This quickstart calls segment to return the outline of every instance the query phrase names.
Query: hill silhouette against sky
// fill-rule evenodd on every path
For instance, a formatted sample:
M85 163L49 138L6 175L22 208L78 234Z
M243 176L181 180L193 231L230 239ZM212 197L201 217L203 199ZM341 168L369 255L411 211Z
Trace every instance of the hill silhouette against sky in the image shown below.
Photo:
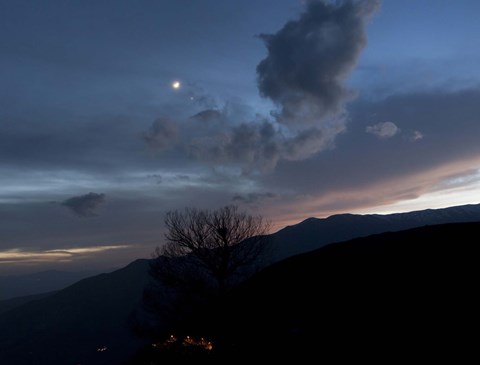
M318 250L287 259L265 269L236 291L231 299L228 313L221 316L233 331L226 338L232 339L224 347L228 352L248 354L250 350L283 348L292 340L298 351L308 351L311 339L333 345L365 337L364 327L392 336L408 327L415 328L412 345L421 339L415 337L420 333L449 335L441 329L453 325L454 316L468 313L469 296L472 292L476 239L480 227L480 223L461 223L418 228L406 231L386 233L329 245ZM137 260L123 269L89 278L45 298L28 303L0 314L0 363L5 364L38 364L58 365L68 363L115 364L126 359L146 343L131 332L130 319L141 301L144 288L148 280L148 260ZM203 331L214 338L219 335L213 330L220 327L214 323L217 313L212 313L196 332ZM235 343L236 350L228 347ZM373 342L382 338L372 337Z
M271 235L271 246L269 252L272 256L267 262L274 262L301 253L316 249L326 244L342 241L362 236L389 231L397 231L427 225L460 222L480 221L480 204L451 207L442 209L431 209L406 213L383 215L367 215L345 214L334 215L327 218L309 218L296 225L289 226ZM62 272L53 270L25 275L9 276L0 276L0 310L2 306L1 300L22 296L27 296L62 289L85 277L92 275L87 272Z
M454 354L457 360L475 348L467 328L473 329L472 319L477 310L476 294L478 266L478 237L480 222L429 226L398 232L380 234L329 245L318 250L290 258L266 268L234 292L223 313L217 314L223 331L217 337L226 346L220 356L246 360L257 357L276 358L314 356L316 361L347 358L363 359L392 359L433 358ZM207 321L199 326L210 327Z
M95 275L97 273L86 271L74 272L51 270L22 275L0 276L0 301L23 296L39 294L62 289L82 279Z
M272 252L274 260L283 259L293 255L313 250L327 244L383 232L404 230L421 226L460 222L473 222L480 221L480 204L450 207L441 209L430 209L405 213L399 213L383 215L375 214L368 215L346 214L334 215L323 219L309 218L296 225L287 227L272 235Z
M138 346L139 340L131 333L128 321L135 308L140 304L143 291L148 279L148 260L137 260L124 268L109 274L103 274L85 279L65 289L39 300L33 301L6 312L0 315L0 364L33 364L44 365L83 364L96 364L101 365L119 363L125 358ZM106 347L108 351L96 351Z

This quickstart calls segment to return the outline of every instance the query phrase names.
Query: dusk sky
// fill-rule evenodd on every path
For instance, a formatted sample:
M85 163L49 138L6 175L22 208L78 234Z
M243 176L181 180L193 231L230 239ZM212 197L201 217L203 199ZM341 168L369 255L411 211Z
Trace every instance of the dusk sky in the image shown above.
M291 0L169 0L106 1L0 0L0 274L27 272L54 268L64 270L103 269L121 266L137 258L146 257L163 241L163 221L165 212L186 207L215 208L232 203L272 221L274 231L312 216L324 217L337 213L389 213L480 202L480 2L476 0L337 1Z

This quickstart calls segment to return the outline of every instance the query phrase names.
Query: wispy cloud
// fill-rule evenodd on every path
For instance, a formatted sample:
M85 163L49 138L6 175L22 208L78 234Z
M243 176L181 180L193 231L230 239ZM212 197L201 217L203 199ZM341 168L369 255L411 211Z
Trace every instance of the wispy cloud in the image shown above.
M424 138L424 137L423 133L417 130L415 130L410 137L410 140L413 142L418 141Z
M65 248L41 251L24 249L20 248L4 250L0 251L0 263L32 263L53 262L57 262L59 261L64 262L82 258L88 257L92 254L113 250L126 249L130 247L129 245L108 245L104 246L98 246L75 248Z

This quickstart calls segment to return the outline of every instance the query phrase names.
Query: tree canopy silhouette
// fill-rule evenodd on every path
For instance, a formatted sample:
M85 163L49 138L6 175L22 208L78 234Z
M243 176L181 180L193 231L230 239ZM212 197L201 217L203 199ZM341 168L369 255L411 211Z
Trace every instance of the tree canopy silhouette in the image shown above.
M226 206L216 210L208 210L186 209L182 211L171 211L166 214L165 221L167 229L165 236L166 242L164 246L156 251L157 257L161 259L163 279L176 281L182 280L181 275L185 275L193 270L211 277L216 284L219 292L224 292L235 277L248 272L250 267L255 263L266 247L266 236L270 224L260 216L253 216L239 210L237 206Z

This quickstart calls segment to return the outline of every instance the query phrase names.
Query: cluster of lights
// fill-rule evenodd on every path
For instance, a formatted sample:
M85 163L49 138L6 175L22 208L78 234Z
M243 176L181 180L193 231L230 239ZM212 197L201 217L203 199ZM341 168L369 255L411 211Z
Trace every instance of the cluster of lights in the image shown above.
M99 348L98 347L97 352L103 352L107 350L107 347L105 346Z
M202 348L208 351L210 351L213 349L213 345L211 341L208 341L202 337L203 338L197 339L195 339L189 336L186 336L183 341L182 344L184 346L194 346Z
M198 339L199 338L194 338L190 336L187 336L182 339L180 339L174 335L170 335L168 339L163 342L157 343L152 344L153 347L160 348L169 348L176 344L180 344L185 347L193 347L200 348L207 351L211 351L213 349L213 345L211 341L209 341L202 337Z

